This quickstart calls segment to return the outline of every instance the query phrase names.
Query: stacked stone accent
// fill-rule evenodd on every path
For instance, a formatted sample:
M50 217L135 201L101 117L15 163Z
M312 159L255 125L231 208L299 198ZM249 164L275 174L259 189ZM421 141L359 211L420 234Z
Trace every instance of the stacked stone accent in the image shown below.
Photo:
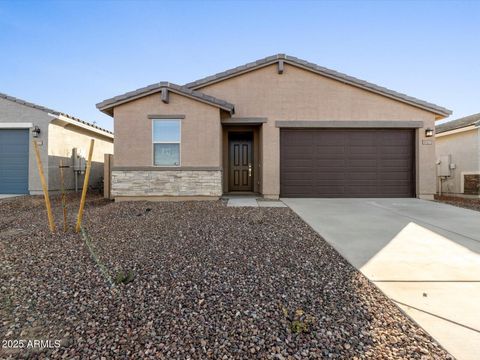
M114 170L112 173L112 188L111 192L113 197L118 196L218 196L222 196L222 172L209 170L207 171L189 170L169 171L144 171L132 170L124 171Z

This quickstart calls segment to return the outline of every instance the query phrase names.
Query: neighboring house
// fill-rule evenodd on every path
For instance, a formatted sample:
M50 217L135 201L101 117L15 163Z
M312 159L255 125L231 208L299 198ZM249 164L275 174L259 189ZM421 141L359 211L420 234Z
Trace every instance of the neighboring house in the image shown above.
M43 166L45 175L49 190L54 191L60 190L60 160L63 160L63 165L73 166L64 169L66 189L74 189L75 185L72 152L76 147L78 158L86 158L88 153L90 139L95 139L90 185L94 185L99 182L103 175L103 161L105 153L113 153L113 133L94 125L51 109L24 101L17 98L0 93L0 194L42 194L42 189L34 151L33 141L37 142ZM83 177L79 172L77 176L78 188L82 189Z
M439 192L451 194L474 195L480 195L480 113L479 113L436 126L436 151L439 162L438 171L438 175L443 177L438 186Z
M112 195L118 200L177 196L188 197L218 197L225 193L258 193L267 198L290 197L415 197L433 198L436 189L435 150L433 133L436 121L451 114L450 110L281 53L181 86L166 82L157 83L101 102L96 107L114 118L115 152L112 176Z

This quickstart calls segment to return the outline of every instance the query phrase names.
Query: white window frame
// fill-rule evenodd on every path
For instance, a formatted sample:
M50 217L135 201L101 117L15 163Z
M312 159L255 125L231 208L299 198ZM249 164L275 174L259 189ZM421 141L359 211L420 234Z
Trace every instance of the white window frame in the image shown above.
M151 126L152 136L152 163L154 167L181 167L182 159L181 161L182 155L181 147L182 139L182 119L173 117L171 118L153 118L151 123L152 127ZM155 144L179 144L179 165L155 165ZM154 136L154 123L162 121L178 121L179 125L179 141L155 141Z

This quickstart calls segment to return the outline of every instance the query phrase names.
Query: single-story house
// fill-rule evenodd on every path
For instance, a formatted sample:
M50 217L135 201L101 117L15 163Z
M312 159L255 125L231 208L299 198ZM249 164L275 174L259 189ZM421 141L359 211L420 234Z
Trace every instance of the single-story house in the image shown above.
M60 112L4 94L0 92L0 194L42 194L42 188L37 165L33 141L37 143L49 192L61 190L60 175L60 160L64 166L71 166L64 169L64 182L66 190L74 189L77 180L79 190L82 188L85 165L91 139L95 139L90 182L94 187L103 177L103 170L104 154L113 152L113 133L97 126Z
M456 195L480 195L480 113L462 118L444 123L436 126L436 147L438 168L438 175L440 179L438 183L438 192Z
M112 170L112 194L117 200L171 197L218 197L226 193L258 193L266 198L291 197L413 197L432 198L436 191L435 147L433 133L435 122L451 114L450 110L290 56L278 54L180 86L167 82L161 82L114 97L97 104L98 109L114 118L114 166Z

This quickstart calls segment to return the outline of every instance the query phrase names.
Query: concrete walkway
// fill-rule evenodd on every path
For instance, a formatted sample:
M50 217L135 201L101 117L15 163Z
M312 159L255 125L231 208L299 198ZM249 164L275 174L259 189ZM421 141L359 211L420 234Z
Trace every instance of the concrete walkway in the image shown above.
M460 208L444 204L416 199L281 199L350 262L372 281L402 309L427 331L457 359L478 359L480 352L480 212Z
M251 196L229 196L227 204L228 207L287 207L282 201L276 200L264 200L263 198L259 198Z

